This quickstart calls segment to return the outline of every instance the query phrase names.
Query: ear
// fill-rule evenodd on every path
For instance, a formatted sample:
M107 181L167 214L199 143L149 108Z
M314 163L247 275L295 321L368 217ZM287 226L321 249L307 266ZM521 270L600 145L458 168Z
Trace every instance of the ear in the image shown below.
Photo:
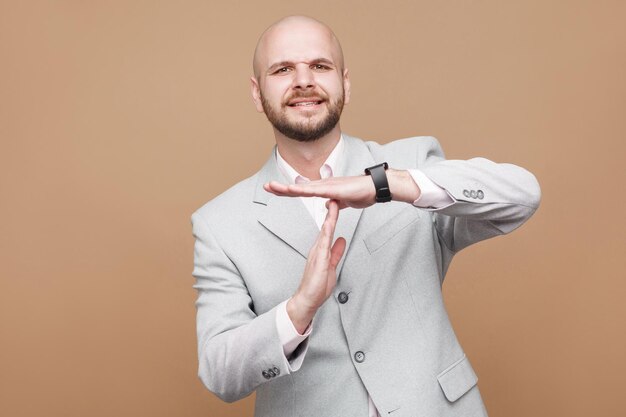
M259 84L257 80L253 75L250 79L251 83L251 89L252 99L255 106L258 112L262 113L264 112L261 99L261 95L260 88Z
M346 68L345 68L343 72L343 82L345 99L344 100L344 105L349 103L350 99L350 91L351 85L348 72L350 71Z

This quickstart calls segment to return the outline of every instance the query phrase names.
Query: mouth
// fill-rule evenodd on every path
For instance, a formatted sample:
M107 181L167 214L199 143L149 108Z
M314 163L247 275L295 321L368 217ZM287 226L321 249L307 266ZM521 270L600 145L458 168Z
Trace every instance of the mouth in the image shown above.
M317 98L302 98L300 99L295 99L291 101L287 104L289 107L314 107L319 105L323 103L325 101L324 100Z

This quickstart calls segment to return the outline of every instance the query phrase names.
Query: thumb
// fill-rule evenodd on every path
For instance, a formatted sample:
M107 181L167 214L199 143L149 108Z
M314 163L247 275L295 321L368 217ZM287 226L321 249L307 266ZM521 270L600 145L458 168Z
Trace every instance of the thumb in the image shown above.
M329 265L330 265L330 269L335 270L340 260L344 253L346 245L346 240L342 237L338 237L331 249L331 253Z

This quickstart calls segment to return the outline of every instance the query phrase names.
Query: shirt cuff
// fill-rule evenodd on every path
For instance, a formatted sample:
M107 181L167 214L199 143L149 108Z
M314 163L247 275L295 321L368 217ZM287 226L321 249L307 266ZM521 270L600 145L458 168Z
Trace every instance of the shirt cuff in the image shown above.
M303 352L290 361L288 359L300 344L311 334L312 328L312 321L305 330L304 334L299 334L288 315L286 306L289 299L282 302L278 307L276 311L276 324L279 337L282 346L286 364L290 371L297 371L300 367L303 361L305 352Z
M456 200L448 191L434 183L428 176L418 169L409 169L408 171L414 181L420 189L420 196L412 204L417 207L429 209L440 209L445 208L455 203Z

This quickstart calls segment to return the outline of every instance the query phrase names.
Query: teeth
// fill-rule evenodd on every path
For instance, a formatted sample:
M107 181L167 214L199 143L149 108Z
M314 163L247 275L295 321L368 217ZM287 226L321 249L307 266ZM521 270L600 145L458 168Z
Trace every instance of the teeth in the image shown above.
M317 104L317 102L302 102L294 104L294 106L308 106Z

